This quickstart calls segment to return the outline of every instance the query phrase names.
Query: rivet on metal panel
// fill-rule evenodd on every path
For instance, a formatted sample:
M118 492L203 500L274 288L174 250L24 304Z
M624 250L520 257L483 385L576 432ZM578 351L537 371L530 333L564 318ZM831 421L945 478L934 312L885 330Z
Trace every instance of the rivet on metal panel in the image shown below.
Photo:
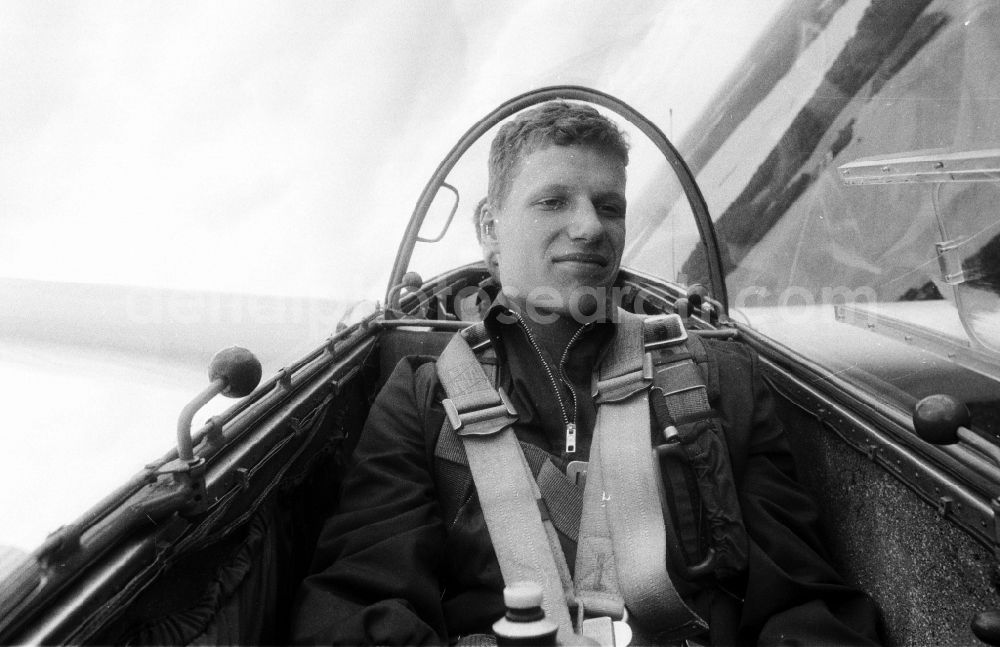
M186 463L186 471L180 470L172 473L173 478L178 484L188 485L190 489L181 511L185 514L198 514L205 511L208 505L205 476L206 464L204 457L200 457Z

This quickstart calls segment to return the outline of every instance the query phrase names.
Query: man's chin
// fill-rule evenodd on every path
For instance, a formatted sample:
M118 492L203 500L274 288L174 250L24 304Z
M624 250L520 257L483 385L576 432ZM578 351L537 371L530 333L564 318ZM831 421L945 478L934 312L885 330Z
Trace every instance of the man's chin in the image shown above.
M574 291L567 294L558 294L557 298L550 294L545 294L536 299L530 298L525 301L526 312L530 316L536 314L546 317L554 316L573 319L580 323L587 323L610 320L614 307L610 299L610 291L601 288Z

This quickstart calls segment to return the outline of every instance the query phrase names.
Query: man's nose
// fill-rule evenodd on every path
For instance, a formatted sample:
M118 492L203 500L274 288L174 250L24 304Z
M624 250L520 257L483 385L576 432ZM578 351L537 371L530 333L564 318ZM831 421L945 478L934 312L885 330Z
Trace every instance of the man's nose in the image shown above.
M599 217L596 209L590 201L580 201L573 208L570 215L570 221L567 226L567 233L571 239L596 240L605 234L604 224Z

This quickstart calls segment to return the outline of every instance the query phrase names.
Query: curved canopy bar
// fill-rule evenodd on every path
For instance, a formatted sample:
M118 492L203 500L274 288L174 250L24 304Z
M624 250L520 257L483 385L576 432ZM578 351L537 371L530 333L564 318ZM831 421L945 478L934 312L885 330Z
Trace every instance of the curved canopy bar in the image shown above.
M598 105L615 113L628 121L645 134L667 160L681 185L694 215L707 261L712 294L726 308L728 303L718 242L706 203L689 168L674 146L656 125L625 103L610 95L588 88L576 86L551 86L525 93L504 103L474 125L464 134L437 168L422 192L411 217L397 254L386 295L387 304L395 286L400 285L406 272L425 217L440 188L446 185L446 179L465 152L489 130L518 112L537 104L556 99L584 101Z

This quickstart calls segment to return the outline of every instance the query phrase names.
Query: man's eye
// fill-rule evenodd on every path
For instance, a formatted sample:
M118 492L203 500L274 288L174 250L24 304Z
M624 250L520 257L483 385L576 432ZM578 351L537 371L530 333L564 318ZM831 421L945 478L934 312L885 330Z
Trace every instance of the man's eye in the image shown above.
M602 214L608 217L620 217L624 216L625 210L622 205L615 203L606 203L598 205L598 211Z
M564 206L565 202L563 199L557 198L549 198L545 199L539 200L536 204L543 209L548 210L556 210Z

